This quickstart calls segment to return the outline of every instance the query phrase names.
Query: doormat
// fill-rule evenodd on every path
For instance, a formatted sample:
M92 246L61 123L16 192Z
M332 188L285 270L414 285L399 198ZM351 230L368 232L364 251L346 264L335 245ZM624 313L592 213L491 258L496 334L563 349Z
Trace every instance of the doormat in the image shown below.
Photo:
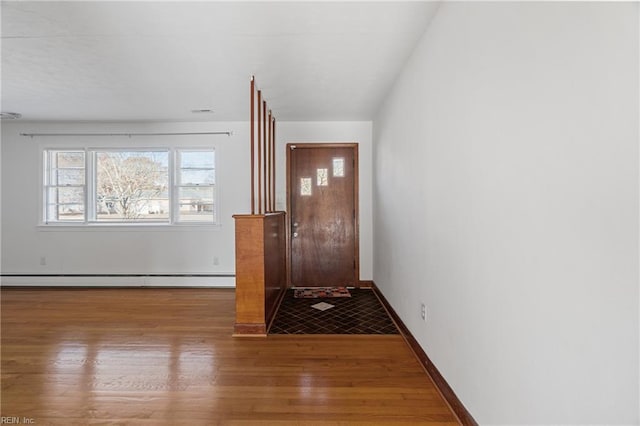
M294 289L290 288L286 293L278 310L269 331L269 335L278 334L310 334L348 335L359 334L399 334L393 322L379 300L371 289L365 289L349 288L351 297L316 299L294 298Z
M351 297L349 290L345 287L314 287L310 288L294 288L294 298L330 298L347 297Z

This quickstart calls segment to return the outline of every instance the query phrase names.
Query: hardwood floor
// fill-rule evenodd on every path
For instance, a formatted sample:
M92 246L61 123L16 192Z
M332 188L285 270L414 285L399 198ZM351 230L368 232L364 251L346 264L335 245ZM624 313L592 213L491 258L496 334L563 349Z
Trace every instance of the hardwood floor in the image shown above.
M4 289L1 293L1 415L31 419L35 425L77 425L100 424L137 425L344 425L459 424L400 335L368 335L306 336L272 335L266 338L233 338L234 312L234 290L218 289Z

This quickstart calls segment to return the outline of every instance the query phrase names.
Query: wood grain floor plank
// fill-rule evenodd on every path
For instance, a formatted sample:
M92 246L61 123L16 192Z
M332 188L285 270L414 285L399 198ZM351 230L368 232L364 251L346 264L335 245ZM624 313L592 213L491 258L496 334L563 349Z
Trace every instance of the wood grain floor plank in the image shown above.
M401 425L415 424L444 425L459 424L400 335L271 336L260 339L232 338L234 319L234 291L222 289L6 289L1 290L1 415L32 418L39 425L88 425L92 424L147 425Z

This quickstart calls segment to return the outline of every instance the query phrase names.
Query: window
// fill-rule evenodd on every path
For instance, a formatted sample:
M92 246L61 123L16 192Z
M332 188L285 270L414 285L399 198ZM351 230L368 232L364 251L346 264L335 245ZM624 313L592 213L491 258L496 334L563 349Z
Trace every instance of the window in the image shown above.
M214 206L215 184L214 151L188 151L184 150L177 153L177 175L176 180L178 205L177 212L179 221L189 222L194 221L215 221Z
M142 222L169 221L169 188L168 151L93 151L92 156L95 160L95 215L94 220L101 222L120 222L127 221Z
M153 223L168 224L191 223L216 223L215 153L213 149L155 149L135 150L104 149L66 150L44 150L44 199L43 222L48 224L55 223L90 224L107 223L130 224Z
M85 151L52 151L45 152L46 173L44 182L45 214L48 220L59 222L83 222L85 218L85 195L86 191L85 164Z

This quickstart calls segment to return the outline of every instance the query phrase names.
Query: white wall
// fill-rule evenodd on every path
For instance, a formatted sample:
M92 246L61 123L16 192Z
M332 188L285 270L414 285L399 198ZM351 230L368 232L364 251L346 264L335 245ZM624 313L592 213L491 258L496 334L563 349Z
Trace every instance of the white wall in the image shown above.
M240 166L248 157L248 139L249 129L247 123L146 123L10 123L2 127L2 209L2 274L233 274L235 269L234 250L234 225L231 215L248 211L249 174ZM163 146L176 143L191 147L212 146L216 149L220 225L176 227L158 226L77 227L69 228L39 226L40 169L42 163L40 149L48 147L126 147L134 143L138 145ZM3 284L15 282L22 284L57 283L99 284L106 283L121 285L136 284L171 285L177 283L192 285L234 285L234 277L189 279L161 278L94 278L46 280L31 278L23 279L4 277ZM19 133L108 132L173 132L230 130L235 133L231 136L218 136L98 137L23 137ZM41 256L46 258L46 265L40 265Z
M249 122L181 123L38 123L18 122L3 124L1 146L2 156L2 255L1 270L3 274L47 275L68 274L235 274L235 254L233 213L250 213L249 141ZM41 162L40 150L45 147L91 146L96 147L127 147L130 143L156 145L177 143L187 146L214 146L216 150L220 226L166 227L158 226L132 227L56 228L39 226L39 181ZM319 123L279 123L278 128L279 196L284 201L284 143L290 139L322 141L357 141L361 143L361 179L366 178L361 190L361 240L363 279L371 279L371 191L370 178L371 156L371 123ZM69 285L156 285L222 286L235 285L234 277L189 277L185 278L163 277L86 277L76 278L2 277L2 284L38 285ZM233 136L184 136L94 138L24 137L19 133L146 132L184 132L233 130ZM42 257L46 257L46 265L39 265Z
M444 2L374 121L374 280L473 416L482 424L639 424L638 227L639 210L638 10L638 3L510 2ZM427 322L420 320L420 301L427 304Z

